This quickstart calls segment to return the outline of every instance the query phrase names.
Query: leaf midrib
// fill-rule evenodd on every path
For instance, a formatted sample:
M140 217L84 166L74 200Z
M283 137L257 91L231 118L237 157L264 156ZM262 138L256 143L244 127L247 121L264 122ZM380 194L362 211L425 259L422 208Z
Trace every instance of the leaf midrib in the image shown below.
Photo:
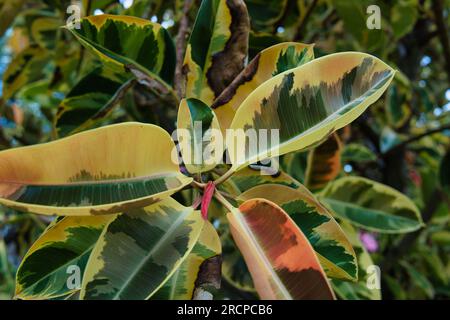
M239 211L238 213L234 213L237 219L236 220L244 230L247 234L249 238L256 250L258 256L260 256L263 263L266 268L272 276L272 278L279 288L281 292L286 299L293 300L293 298L285 287L282 281L274 270L270 262L264 253L264 252L256 238L252 236L253 234L247 224L244 218L243 219L243 214Z
M132 274L128 278L121 288L112 298L112 300L117 300L126 287L127 288L130 283L136 275L143 267L153 255L155 251L159 250L163 244L165 244L167 240L172 234L172 232L178 228L183 220L192 212L186 209L175 221L172 225L166 232L164 235L148 253L136 267ZM170 277L170 272L169 275Z

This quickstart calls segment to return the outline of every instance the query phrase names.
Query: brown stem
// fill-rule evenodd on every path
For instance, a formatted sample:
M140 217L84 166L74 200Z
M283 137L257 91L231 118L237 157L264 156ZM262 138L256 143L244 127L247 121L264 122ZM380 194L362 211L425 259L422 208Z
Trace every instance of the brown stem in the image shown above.
M446 69L448 80L450 84L450 42L446 23L443 16L444 9L443 7L442 0L433 0L433 8L435 19L436 24L438 29L440 41L441 42L445 59Z
M184 97L184 91L183 66L184 56L189 24L189 11L192 5L193 0L185 0L182 15L178 32L176 40L176 58L175 81L175 89L177 93L180 98Z
M450 130L450 125L446 125L444 126L429 130L421 134L412 137L402 142L395 146L383 155L385 156L389 155L411 143L421 139L421 138L437 133L447 130Z

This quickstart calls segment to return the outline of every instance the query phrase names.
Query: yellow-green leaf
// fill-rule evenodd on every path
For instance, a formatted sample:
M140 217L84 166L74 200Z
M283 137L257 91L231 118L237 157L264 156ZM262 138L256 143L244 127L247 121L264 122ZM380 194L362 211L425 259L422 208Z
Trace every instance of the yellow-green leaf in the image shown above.
M177 300L186 300L193 299L198 293L211 287L219 290L221 275L221 244L219 236L211 223L206 220L197 242L191 252L181 265L164 285L152 298L154 299Z
M375 265L371 257L359 239L358 233L352 225L345 221L342 221L340 225L344 231L355 251L357 257L358 267L358 282L352 282L335 279L332 280L333 288L337 296L342 299L349 300L360 300L364 299L375 300L381 300L381 290L376 288L369 289L367 285L368 281L372 280L374 276L373 272L373 268Z
M329 184L320 194L319 199L328 205L336 213L338 217L349 221L353 224L368 230L389 233L402 233L415 231L423 226L421 215L413 201L403 194L396 190L390 187L368 179L360 177L343 177Z
M69 26L69 29L84 46L98 56L101 60L117 70L125 71L124 67L136 69L154 79L167 88L172 82L174 74L175 58L175 54L174 45L167 31L160 25L144 19L128 16L114 15L102 14L104 15L89 16L74 22L74 25ZM77 22L81 28L76 27Z
M313 45L307 45L300 43L286 42L269 47L257 54L252 60L214 102L211 106L216 113L223 132L225 135L225 130L229 128L236 112L244 100L256 89L263 83L275 76L285 71L301 66L301 65L314 59Z
M193 180L179 173L178 164L172 160L171 154L175 146L168 133L164 130L154 125L135 123L124 123L87 131L53 142L33 146L11 149L0 152L0 203L18 210L44 214L71 215L89 215L117 213L132 207L143 207L169 196L191 182Z
M81 285L81 279L88 259L105 225L113 219L114 215L105 215L107 216L66 217L56 223L48 228L31 247L23 259L16 276L16 297L20 299L49 299L63 296L79 290L76 286L78 280ZM70 280L71 276L76 278Z
M193 174L208 171L214 168L222 159L223 147L220 143L223 141L221 136L220 127L214 111L201 101L193 98L182 100L178 110L177 129L179 144L182 155L183 161L188 171Z
M60 103L57 114L55 118L55 126L59 136L64 136L78 132L91 127L99 121L107 117L118 104L120 99L130 87L134 83L122 74L117 74L105 67L99 67L90 72L74 85L63 101Z
M314 60L306 64L280 74L262 84L246 98L237 111L232 123L233 137L225 139L234 169L239 169L248 164L297 150L304 150L315 145L332 133L350 123L363 113L367 107L377 100L387 88L395 73L393 69L377 58L363 53L345 52L330 55ZM256 148L259 144L259 135L263 134L264 129L268 130L266 146Z
M3 89L2 96L5 101L12 97L26 85L43 78L44 77L44 68L49 59L49 54L43 49L36 45L32 45L22 51L11 61L3 75Z
M248 45L249 19L246 6L243 0L203 0L199 9L197 16L187 48L184 63L184 69L186 73L186 98L198 98L209 106L233 80L237 76L244 66L247 55Z
M197 242L204 224L200 212L194 211L192 207L184 207L170 197L160 202L145 208L132 210L117 216L104 231L93 251L87 265L82 284L81 299L95 299L128 300L147 299L157 292L183 263Z

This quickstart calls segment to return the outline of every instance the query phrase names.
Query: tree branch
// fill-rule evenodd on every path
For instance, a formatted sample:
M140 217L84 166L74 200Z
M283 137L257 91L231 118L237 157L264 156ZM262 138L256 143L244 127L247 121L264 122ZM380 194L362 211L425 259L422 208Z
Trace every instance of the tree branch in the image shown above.
M180 99L184 97L185 92L184 91L183 66L186 43L188 31L189 23L189 11L192 5L193 0L185 0L182 15L178 32L176 40L176 58L175 81L175 89Z
M392 148L387 152L383 155L385 156L389 155L411 143L421 139L424 137L437 133L447 130L450 130L450 124L444 126L429 130L421 134L411 137L408 139L400 143Z

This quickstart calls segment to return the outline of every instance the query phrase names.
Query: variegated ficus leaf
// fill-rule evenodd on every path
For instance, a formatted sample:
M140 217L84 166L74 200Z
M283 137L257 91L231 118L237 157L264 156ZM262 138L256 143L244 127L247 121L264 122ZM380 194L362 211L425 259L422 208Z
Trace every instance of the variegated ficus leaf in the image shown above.
M343 281L338 279L333 279L332 282L333 288L337 296L342 299L349 300L359 300L363 299L376 300L381 300L381 290L374 287L368 288L367 284L371 277L373 278L373 273L369 273L375 265L371 257L360 240L358 233L350 223L346 221L342 221L340 225L342 228L354 249L357 258L358 268L358 282Z
M245 99L256 89L263 83L275 76L285 71L301 66L301 65L314 59L313 45L307 45L298 43L287 42L275 45L260 52L255 57L245 68L221 94L214 102L211 107L213 108L219 120L222 130L225 136L225 129L229 128L237 110Z
M410 101L410 98L403 88L398 85L393 85L389 88L385 106L387 118L390 125L397 129L402 127L410 119L411 115L411 107L409 106L407 101Z
M336 213L338 217L349 221L356 226L369 230L387 233L402 233L415 231L423 226L421 215L415 204L407 197L398 191L390 187L368 179L360 177L343 177L329 184L320 194L320 200L327 204Z
M57 44L58 34L60 32L61 20L56 17L44 17L40 16L32 21L31 26L31 34L34 40L38 43L40 47L49 50L54 50Z
M351 143L345 145L341 154L341 162L350 162L363 163L372 162L377 160L376 154L364 145L356 143Z
M56 123L55 125L58 135L63 136L81 131L90 127L110 114L112 110L116 107L124 90L132 84L126 75L122 73L118 73L106 67L98 67L82 78L70 91L60 105L55 119Z
M276 184L288 186L295 189L302 185L297 181L285 173L281 171L271 175L264 173L263 169L259 168L259 170L257 166L252 165L237 172L228 180L224 184L230 185L239 193L244 192L252 188L260 185L271 184Z
M341 156L342 144L337 134L333 133L331 136L317 147L310 151L308 155L306 176L305 177L305 186L309 189L313 191L321 189L327 185L327 183L335 179L339 174L341 170Z
M246 4L248 8L249 13L251 17L251 23L252 29L259 31L273 32L275 27L281 20L288 4L288 0L245 0Z
M174 75L175 57L174 45L167 31L161 25L136 17L104 14L102 15L90 16L74 22L75 23L68 28L84 46L95 54L105 63L119 71L131 70L139 78L141 74L154 80L165 90L169 90ZM80 28L75 27L78 22L80 24Z
M2 96L5 101L12 97L21 89L26 85L38 80L44 78L44 68L50 58L48 52L36 45L32 45L20 52L11 62L3 75L3 87Z
M334 299L334 295L331 289L325 274L313 249L305 236L285 211L275 204L264 199L253 199L245 202L237 208L227 214L231 232L238 247L243 255L252 277L256 289L261 299Z
M132 210L116 216L104 231L93 250L88 262L82 285L81 299L109 299L113 300L146 299L150 297L165 284L188 256L197 242L203 227L204 221L199 212L190 207L184 207L170 197L162 201L145 208Z
M286 71L263 83L246 98L237 111L230 128L233 129L233 137L226 140L227 146L234 169L239 169L248 164L279 155L298 150L304 150L319 143L333 132L352 122L382 95L395 74L394 70L377 58L363 53L345 52L330 55L314 60L297 68ZM269 131L266 146L254 148L254 132L261 133L263 128Z
M352 247L346 236L332 216L332 214L303 186L294 189L281 185L267 184L255 187L245 192L239 196L239 200L249 200L253 198L264 198L278 205L285 211L301 230L308 240L314 249L324 270L329 277L349 280L357 280L357 266L356 257Z
M23 299L49 299L64 296L79 290L77 281L80 281L90 254L106 224L113 219L114 215L104 215L102 216L65 217L49 227L31 247L23 259L16 276L16 298ZM71 274L79 278L70 279ZM71 283L71 288L67 285Z
M18 210L44 214L73 215L92 215L122 212L132 207L143 207L169 196L191 182L192 180L179 172L178 164L172 160L171 154L175 146L168 133L164 130L154 125L135 123L124 123L87 131L53 142L27 147L5 150L0 153L0 203Z
M212 103L243 69L247 55L248 45L249 19L246 6L243 0L203 0L199 9L197 16L187 47L183 68L186 75L186 97L199 99L208 105Z
M195 298L205 290L206 291L210 288L219 289L221 277L221 242L216 230L210 222L205 221L204 225L197 242L191 252L170 278L152 298L154 299L177 300L186 300Z
M219 143L224 140L217 136L221 134L218 121L214 111L201 101L193 98L182 100L178 110L177 129L179 144L184 163L188 171L193 174L208 171L214 168L222 160L223 146Z

